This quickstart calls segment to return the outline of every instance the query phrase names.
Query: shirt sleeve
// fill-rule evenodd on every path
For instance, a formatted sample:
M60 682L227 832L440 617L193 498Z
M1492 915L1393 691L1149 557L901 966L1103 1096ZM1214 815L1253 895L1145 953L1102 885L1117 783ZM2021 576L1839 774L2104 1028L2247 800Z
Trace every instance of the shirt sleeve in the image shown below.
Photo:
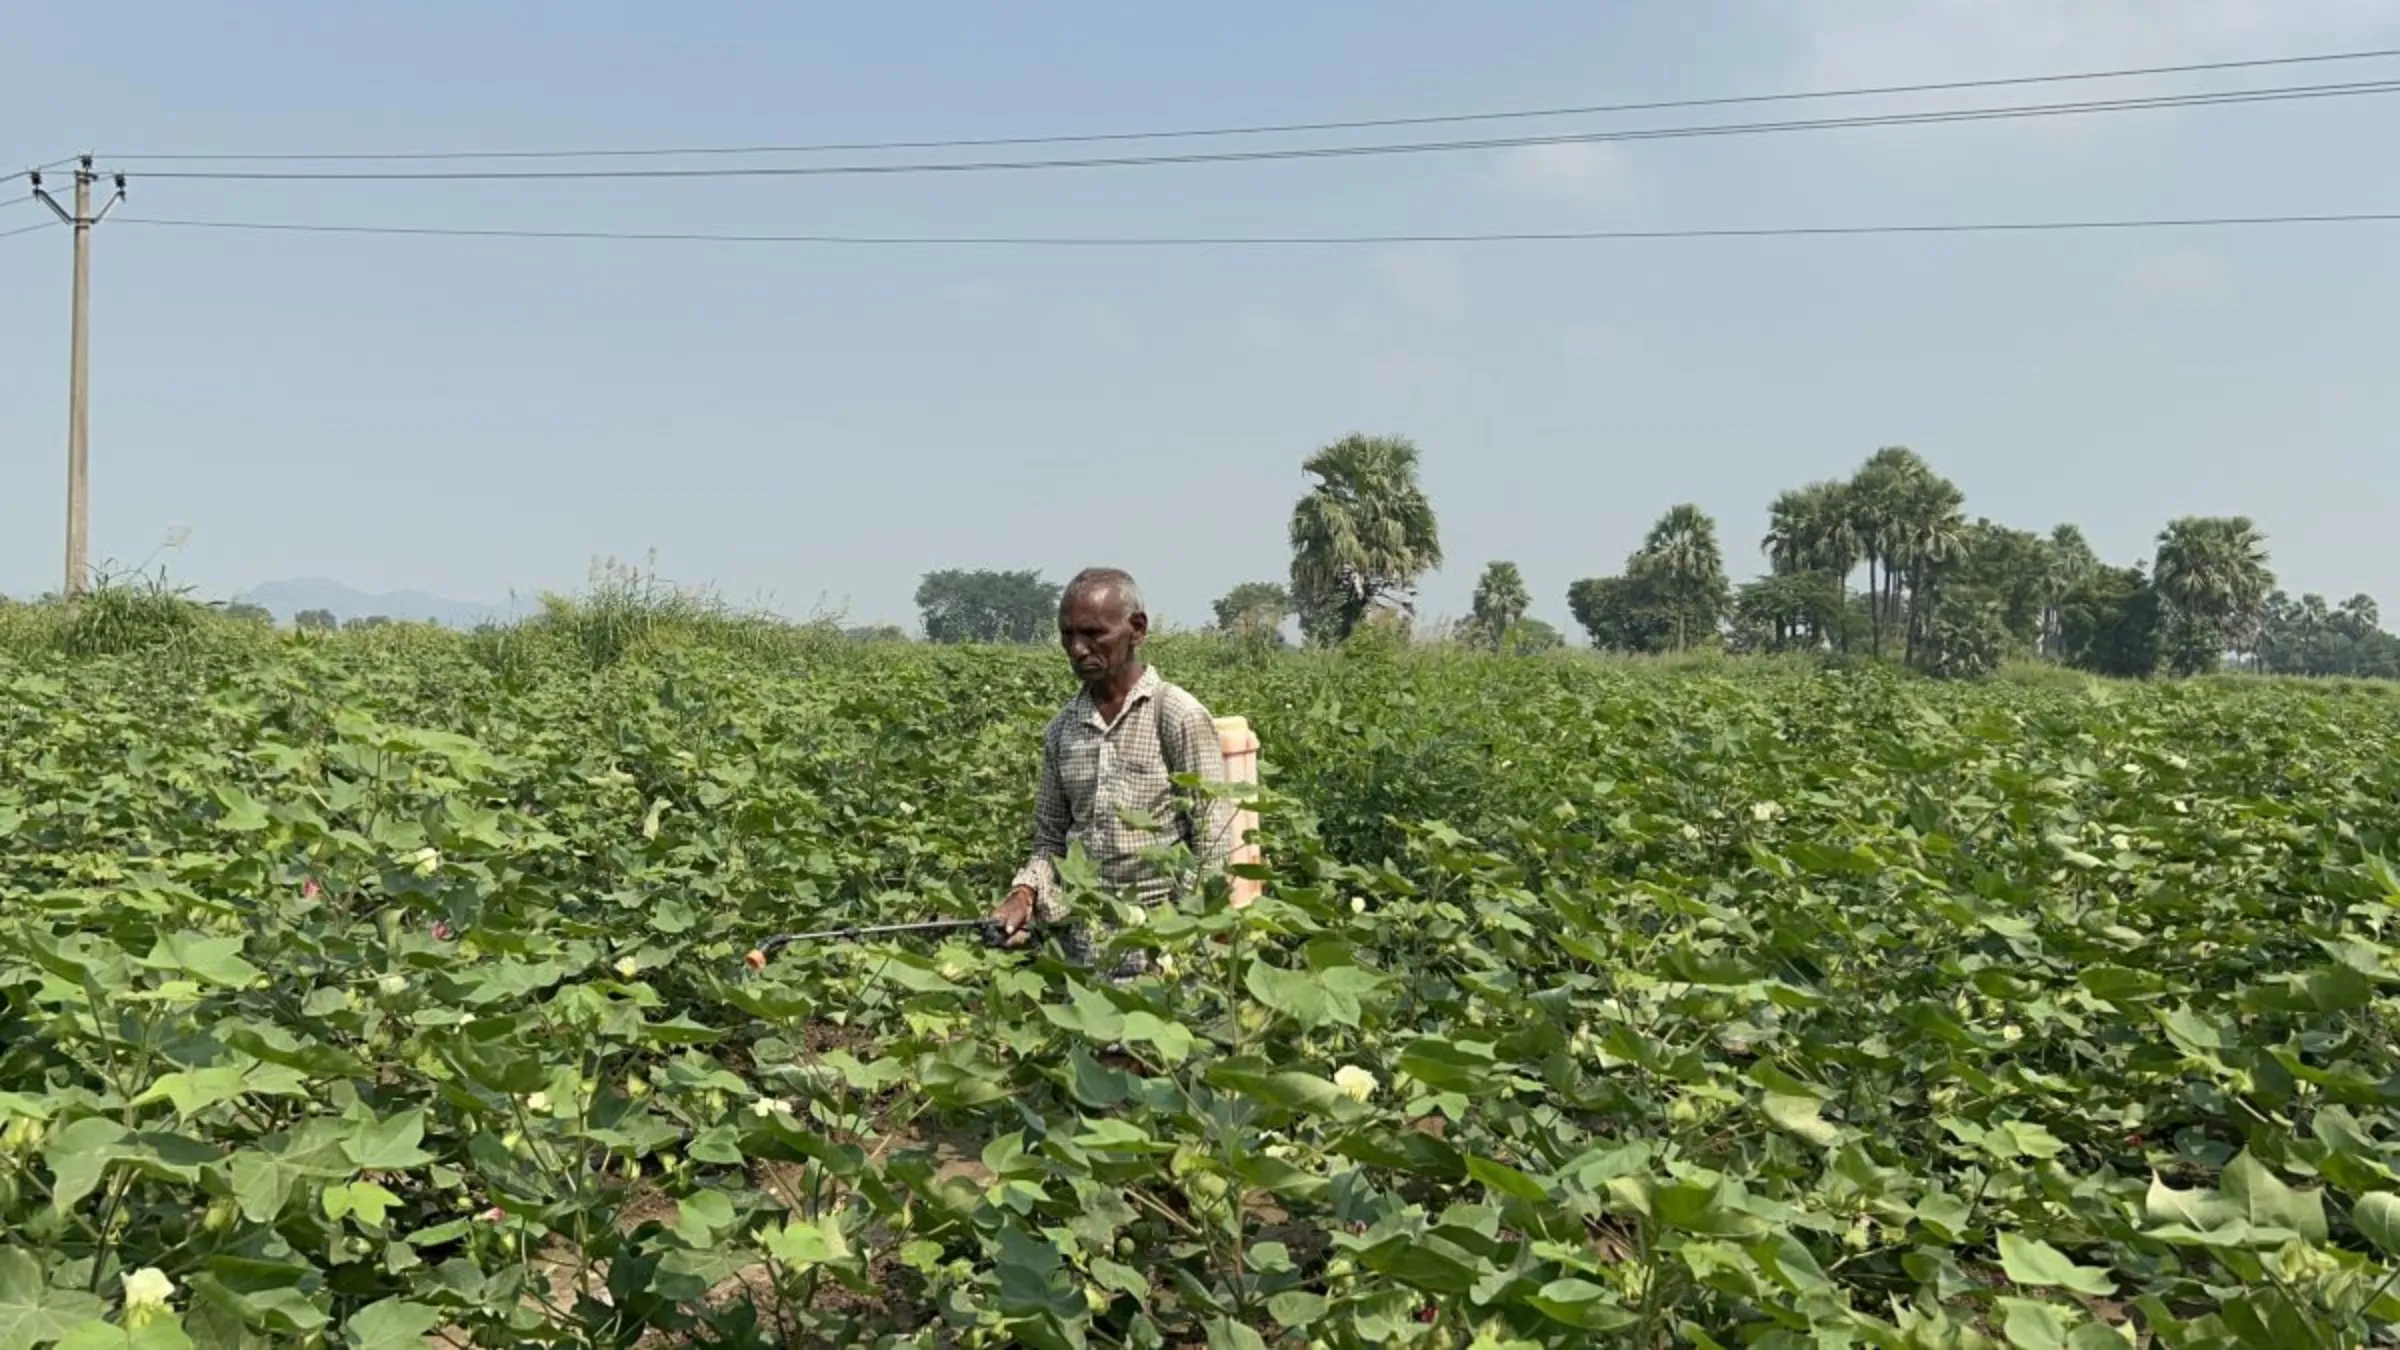
M1238 841L1232 837L1236 812L1236 803L1179 788L1176 794L1179 803L1178 824L1204 875L1221 870ZM1172 718L1182 749L1183 769L1206 783L1223 783L1226 777L1222 748L1212 714L1194 698L1175 699Z
M1069 807L1058 762L1057 739L1054 726L1044 737L1042 760L1034 808L1033 846L1029 858L1012 879L1012 887L1029 887L1035 895L1037 919L1053 923L1064 915L1054 861L1065 854L1071 821Z

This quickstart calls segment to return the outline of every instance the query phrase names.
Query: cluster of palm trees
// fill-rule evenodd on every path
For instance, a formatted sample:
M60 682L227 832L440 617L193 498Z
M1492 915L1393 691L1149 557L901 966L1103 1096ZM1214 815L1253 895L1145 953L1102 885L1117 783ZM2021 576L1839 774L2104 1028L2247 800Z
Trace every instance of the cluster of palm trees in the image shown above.
M1715 522L1694 504L1674 505L1657 521L1617 575L1578 580L1569 587L1569 609L1597 647L1631 651L1683 650L1699 646L1894 654L1911 666L1942 674L1977 674L2011 654L2035 655L2117 673L2202 669L2258 648L2275 587L2262 534L2247 517L2185 517L2167 525L2146 567L2106 568L2073 524L2040 535L1965 516L1963 492L1906 446L1879 448L1847 479L1812 482L1775 498L1761 546L1770 571L1738 588L1729 584ZM1291 587L1248 582L1218 604L1219 627L1262 632L1296 611L1309 642L1339 643L1367 623L1411 624L1419 579L1444 561L1433 507L1418 482L1419 452L1405 437L1352 435L1319 450L1302 464L1313 483L1291 512ZM1556 634L1528 617L1530 594L1518 566L1504 559L1487 565L1458 636L1482 646L1539 647L1557 642ZM1853 596L1850 584L1863 566L1865 591Z
M2322 595L2306 594L2296 600L2278 590L2267 597L2255 654L2260 669L2274 673L2400 678L2400 639L2382 630L2377 602L2361 593L2337 605L2329 605Z

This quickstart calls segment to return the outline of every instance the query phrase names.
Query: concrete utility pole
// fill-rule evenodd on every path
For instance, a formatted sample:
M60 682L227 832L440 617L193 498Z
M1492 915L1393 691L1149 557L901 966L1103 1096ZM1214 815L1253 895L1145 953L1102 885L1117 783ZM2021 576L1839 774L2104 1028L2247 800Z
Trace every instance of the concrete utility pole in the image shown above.
M91 190L96 178L91 154L82 155L75 173L75 200L72 215L43 189L38 171L30 175L34 194L73 229L73 286L71 336L67 500L64 595L70 599L81 594L86 585L89 529L88 474L88 373L90 230L124 197L125 175L114 175L115 194L96 216L91 209Z

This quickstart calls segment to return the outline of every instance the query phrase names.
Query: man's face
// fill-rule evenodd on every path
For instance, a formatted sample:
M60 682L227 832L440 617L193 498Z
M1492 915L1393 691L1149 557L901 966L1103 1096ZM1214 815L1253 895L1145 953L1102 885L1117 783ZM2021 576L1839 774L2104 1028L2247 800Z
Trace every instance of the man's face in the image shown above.
M1077 677L1086 686L1100 684L1132 663L1148 626L1145 615L1126 613L1126 607L1112 588L1094 587L1073 593L1062 604L1059 621L1061 644Z

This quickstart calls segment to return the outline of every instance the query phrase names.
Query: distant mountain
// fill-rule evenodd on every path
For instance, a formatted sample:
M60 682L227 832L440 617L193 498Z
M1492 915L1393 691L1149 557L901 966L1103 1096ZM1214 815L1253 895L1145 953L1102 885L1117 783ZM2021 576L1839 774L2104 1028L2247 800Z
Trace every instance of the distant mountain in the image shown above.
M455 628L470 628L482 622L505 617L504 612L492 606L448 599L414 590L372 595L323 577L272 582L255 587L235 598L268 610L279 623L291 623L299 612L314 610L328 610L340 621L378 616L399 620L436 623Z

